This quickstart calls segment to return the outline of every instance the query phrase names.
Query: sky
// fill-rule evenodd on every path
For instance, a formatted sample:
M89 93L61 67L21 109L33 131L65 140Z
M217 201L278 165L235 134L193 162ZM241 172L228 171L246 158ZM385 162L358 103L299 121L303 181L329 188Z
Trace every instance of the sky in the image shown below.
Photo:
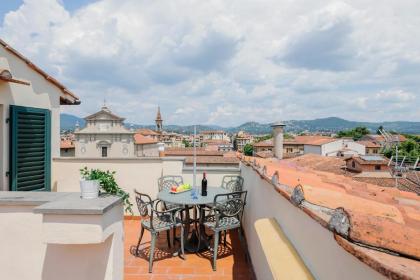
M261 0L200 1L188 0L97 0L0 0L0 37L74 92L82 101L81 106L62 106L63 112L84 116L98 111L105 100L112 111L133 123L152 124L156 115L157 106L161 107L164 124L215 124L223 126L236 126L248 121L267 123L279 120L310 119L334 116L357 121L420 121L420 22L418 1L380 1L358 0L345 1Z

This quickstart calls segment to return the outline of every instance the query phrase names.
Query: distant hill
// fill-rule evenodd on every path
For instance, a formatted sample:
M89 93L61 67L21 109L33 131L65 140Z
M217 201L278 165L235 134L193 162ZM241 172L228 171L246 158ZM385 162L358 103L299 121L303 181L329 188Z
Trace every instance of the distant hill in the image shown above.
M401 133L416 134L420 134L420 122L408 122L404 121L386 122L362 122L350 121L335 117L330 117L311 120L295 120L283 121L286 125L286 131L293 132L301 132L305 131L312 132L336 132L343 130L351 129L358 126L364 126L371 130L373 133L376 132L377 128L382 125L387 131L396 131ZM224 130L231 133L235 133L241 130L253 134L266 134L271 133L271 128L270 124L263 124L256 122L248 122L236 127L224 127L213 125L197 125L197 132L200 132L204 130ZM62 130L73 130L78 121L81 128L86 124L85 123L84 119L78 117L70 114L61 114L60 118ZM164 125L165 130L180 133L188 134L193 133L194 128L192 125L188 126L174 125ZM127 127L133 126L135 128L149 128L154 129L155 125L143 125L126 123Z
M79 123L80 127L84 127L85 125L85 120L82 118L69 114L62 113L61 115L60 113L60 124L61 130L74 130L75 126L77 122Z

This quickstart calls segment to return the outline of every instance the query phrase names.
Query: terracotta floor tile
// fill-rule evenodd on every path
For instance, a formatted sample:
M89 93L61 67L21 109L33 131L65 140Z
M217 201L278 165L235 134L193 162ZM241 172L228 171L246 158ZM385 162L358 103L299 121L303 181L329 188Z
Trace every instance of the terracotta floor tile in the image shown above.
M126 280L149 279L170 279L182 280L185 279L198 279L213 280L218 279L222 280L227 279L252 279L252 270L247 262L236 231L228 235L226 248L222 243L218 249L217 272L212 271L212 253L208 251L200 254L186 254L186 260L171 255L179 249L179 242L175 242L175 248L168 248L166 237L166 233L161 233L157 240L153 268L153 273L148 274L148 261L150 245L150 233L146 230L137 256L135 252L140 230L140 220L125 220L125 278Z

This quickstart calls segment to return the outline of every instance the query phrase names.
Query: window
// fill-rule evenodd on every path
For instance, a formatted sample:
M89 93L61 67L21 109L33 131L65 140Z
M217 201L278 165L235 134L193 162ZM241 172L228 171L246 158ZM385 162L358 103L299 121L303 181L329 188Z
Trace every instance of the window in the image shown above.
M292 153L293 152L293 148L286 148L286 153Z
M101 148L102 150L102 157L107 157L107 147L103 147Z
M51 115L50 110L10 105L10 152L10 189L13 191L50 191L51 151L51 131Z
M375 165L375 170L378 170L376 171L381 170L381 166L379 165Z
M355 162L356 161L352 161L352 168L355 168L356 167Z

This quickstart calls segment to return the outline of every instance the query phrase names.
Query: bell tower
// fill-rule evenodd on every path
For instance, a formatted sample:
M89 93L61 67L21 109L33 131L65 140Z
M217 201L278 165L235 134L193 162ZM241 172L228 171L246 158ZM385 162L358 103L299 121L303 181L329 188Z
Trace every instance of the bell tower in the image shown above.
M156 126L156 131L160 133L162 132L163 128L163 122L160 111L160 106L158 106L158 108L157 115L155 120Z

